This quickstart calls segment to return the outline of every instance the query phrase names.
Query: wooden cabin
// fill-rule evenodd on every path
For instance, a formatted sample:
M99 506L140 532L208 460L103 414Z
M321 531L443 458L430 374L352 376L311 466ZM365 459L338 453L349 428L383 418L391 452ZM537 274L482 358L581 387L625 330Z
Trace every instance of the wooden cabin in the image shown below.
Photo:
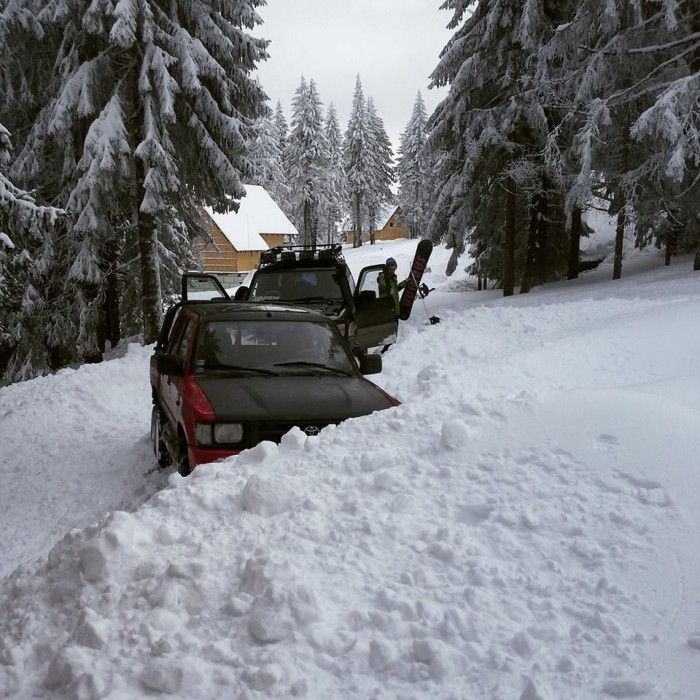
M381 241L392 240L409 237L409 233L401 218L401 208L393 205L382 210L377 223L377 229L375 233L375 241ZM346 232L346 243L354 243L354 231L350 230ZM363 242L369 242L370 238L369 231L364 231L362 237Z
M205 213L211 226L211 242L198 239L193 244L195 256L199 261L202 271L216 274L227 288L240 284L250 271L258 266L261 252L275 246L294 244L298 236L298 231L263 187L245 184L246 196L242 198L237 212L231 211L224 214L218 213L207 207Z

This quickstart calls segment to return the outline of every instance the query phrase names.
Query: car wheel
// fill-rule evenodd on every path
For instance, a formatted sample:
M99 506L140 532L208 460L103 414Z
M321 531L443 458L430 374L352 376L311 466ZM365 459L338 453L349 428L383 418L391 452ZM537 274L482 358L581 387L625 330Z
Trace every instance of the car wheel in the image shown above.
M160 409L154 405L152 410L151 425L151 438L157 463L160 468L166 468L172 464L172 458L163 439L163 433L164 418Z
M191 474L192 470L190 462L187 443L184 434L180 431L179 438L179 448L178 471L181 476L185 477Z

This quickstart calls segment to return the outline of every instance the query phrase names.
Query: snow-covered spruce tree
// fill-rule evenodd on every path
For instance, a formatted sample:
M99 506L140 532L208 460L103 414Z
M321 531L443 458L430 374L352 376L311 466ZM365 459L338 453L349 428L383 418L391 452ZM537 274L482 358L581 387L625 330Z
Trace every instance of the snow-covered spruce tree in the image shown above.
M275 120L270 114L257 119L253 126L253 139L249 147L249 156L251 161L252 175L249 179L250 184L263 186L281 209L286 212L289 208L290 187L287 181L283 166L280 134Z
M347 207L347 179L344 168L342 135L334 105L331 103L327 111L325 122L325 134L328 147L328 158L323 193L323 200L321 221L323 229L320 233L324 243L329 244L338 242L338 226Z
M313 78L307 82L303 77L293 99L293 112L286 153L287 175L291 190L291 198L294 215L293 221L302 232L302 241L304 245L315 245L318 241L319 220L328 160L328 146L325 134L321 102Z
M289 127L281 103L278 99L274 113L273 118L279 137L279 144L281 155L281 166L288 189L284 201L279 203L279 205L287 216L291 219L295 218L291 200L291 187L289 186L288 169L286 158L289 133Z
M244 194L239 176L250 171L245 149L250 121L262 113L264 94L249 75L265 54L266 42L246 33L261 21L254 11L262 0L240 0L223 4L184 0L165 7L158 3L127 0L114 6L74 0L48 2L38 19L53 31L60 31L63 40L56 61L55 79L45 97L44 106L18 157L17 171L29 185L49 160L62 163L52 183L56 201L64 201L75 222L64 258L55 260L65 278L76 287L80 354L91 359L102 349L105 325L102 310L111 284L121 273L125 288L140 298L144 342L152 342L159 330L162 306L161 270L168 265L174 274L187 247L187 228L197 226L198 217L188 218L203 203L225 209ZM129 261L138 261L138 275L132 276ZM137 291L132 288L134 276L141 282Z
M46 326L45 301L38 288L44 286L44 260L41 256L44 237L52 237L65 213L55 208L38 206L30 194L14 185L6 175L6 168L11 160L11 144L9 131L0 123L0 374L6 382L18 381L49 372L51 363L46 340Z
M14 381L45 373L52 367L55 353L49 342L52 327L56 316L49 289L51 267L61 221L56 209L35 204L50 201L46 186L50 173L60 169L60 164L46 163L46 172L35 181L31 197L11 171L13 159L10 147L10 134L14 137L15 152L41 109L41 100L51 81L53 57L61 39L56 33L45 31L35 15L43 9L44 3L24 1L0 3L0 120L3 124L1 139L3 191L0 204L0 229L5 233L4 264L8 282L0 306L3 323L10 331L9 345L4 345L2 367L7 365L4 380Z
M475 262L471 269L477 275L502 281L504 293L510 293L514 281L504 278L508 269L524 281L521 290L556 273L566 260L566 247L560 223L554 228L549 205L558 193L544 154L547 137L553 127L541 89L529 71L534 57L554 31L555 20L548 2L530 0L520 3L490 2L449 2L454 14L449 26L458 30L443 51L440 62L432 75L432 85L450 87L448 95L438 106L428 123L430 148L438 155L437 196L432 208L429 230L432 239L443 240L453 252L448 265L448 274L455 270L459 258L470 242ZM527 202L528 216L514 219L512 236L505 236L507 193L514 194ZM518 212L522 208L515 206L510 211Z
M371 181L365 200L370 239L371 244L375 243L377 217L384 205L394 202L394 196L391 187L395 180L393 164L393 150L382 120L378 115L372 98L368 98L366 104L370 150L370 165L369 170Z
M280 101L278 99L273 117L279 136L279 142L283 159L286 150L289 132L288 124Z
M365 201L371 186L371 157L370 128L366 104L359 74L354 91L351 113L345 135L343 153L345 170L348 182L348 191L354 231L353 246L358 247L362 245L362 220Z
M626 226L635 225L637 245L643 246L653 241L692 247L698 207L697 176L699 161L697 111L700 50L700 22L694 3L683 0L656 0L645 4L632 1L601 4L587 0L570 7L569 17L539 56L539 66L548 72L554 63L556 89L567 112L549 149L571 173L567 189L566 213L571 218L595 197L609 202L609 212L617 216L617 235L613 278L621 276L623 236Z
M643 247L651 243L665 247L667 265L674 252L700 251L700 14L696 3L687 0L679 2L665 2L652 9L648 8L637 20L642 26L634 26L626 33L641 34L638 45L630 49L635 68L640 69L639 53L643 55L645 64L651 55L653 70L638 72L633 91L651 98L631 126L630 135L637 148L641 149L642 161L625 179L633 185L629 199L635 211L637 245Z
M427 145L427 112L420 90L415 100L411 117L404 131L400 136L400 141L397 170L399 184L398 197L402 217L411 238L423 236L427 229L430 195L429 191L430 161Z

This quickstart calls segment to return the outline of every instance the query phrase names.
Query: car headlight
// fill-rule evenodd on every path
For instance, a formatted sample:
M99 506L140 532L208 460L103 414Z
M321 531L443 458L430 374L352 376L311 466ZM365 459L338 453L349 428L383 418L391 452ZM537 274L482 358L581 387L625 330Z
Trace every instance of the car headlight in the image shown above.
M197 423L195 429L195 435L198 445L203 446L211 446L215 444L225 444L238 443L243 440L243 426L239 423Z
M214 442L222 444L237 443L242 441L243 437L243 426L239 423L218 423L214 425Z

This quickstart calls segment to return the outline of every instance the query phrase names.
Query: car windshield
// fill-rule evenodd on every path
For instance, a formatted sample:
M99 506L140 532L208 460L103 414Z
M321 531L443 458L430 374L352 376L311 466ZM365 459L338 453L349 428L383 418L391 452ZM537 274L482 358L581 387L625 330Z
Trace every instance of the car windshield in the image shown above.
M250 289L248 298L252 300L300 302L313 304L317 302L328 305L342 303L342 293L336 278L336 273L334 269L298 269L291 268L282 270L259 271L256 276Z
M198 334L194 368L194 373L269 374L355 374L354 359L349 354L330 324L305 321L271 321L262 319L255 321L210 321L205 323Z

